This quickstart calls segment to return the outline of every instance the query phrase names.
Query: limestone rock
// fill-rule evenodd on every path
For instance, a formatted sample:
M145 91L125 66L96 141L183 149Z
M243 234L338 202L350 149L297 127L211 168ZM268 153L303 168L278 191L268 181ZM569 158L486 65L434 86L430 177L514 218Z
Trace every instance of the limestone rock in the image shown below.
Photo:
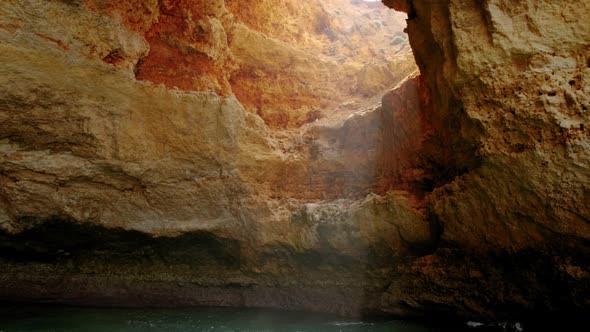
M20 1L10 0L4 2L0 8L0 26L3 40L22 46L35 48L49 46L68 52L73 52L91 58L98 58L107 63L126 69L127 74L132 77L134 68L138 61L148 53L149 45L141 35L127 29L121 21L111 17L95 15L91 12L79 10L81 5L75 1L35 1L24 3Z
M582 18L590 14L588 2L548 1L384 1L391 6L407 12L409 37L421 76L415 73L410 50L393 39L400 29L401 16L358 1L208 1L196 0L110 1L87 0L7 1L0 3L0 281L0 299L39 300L84 304L260 306L356 315L363 313L424 314L483 319L525 318L537 313L587 312L589 295L590 184L588 120L590 26ZM380 46L390 38L391 49Z
M439 225L441 243L434 255L418 260L407 273L428 281L423 284L407 279L392 287L389 300L407 303L414 308L435 303L443 310L499 315L496 307L513 308L504 315L537 310L553 313L570 308L583 311L589 307L582 299L588 297L590 282L585 272L574 278L564 272L563 260L578 266L587 266L590 211L588 207L588 188L590 183L588 117L588 70L590 25L578 18L590 15L590 6L587 2L547 1L413 1L383 1L394 8L408 12L408 33L427 92L425 113L437 140L426 144L438 150L437 164L445 177L434 176L440 181L427 200L433 218ZM427 294L426 289L465 289L466 294L435 292L431 294L406 296L409 288L416 294ZM473 275L485 276L488 281L476 288ZM561 296L542 290L559 288ZM451 302L465 304L457 308L446 307ZM483 290L487 298L476 295ZM542 309L532 306L543 302Z
M548 2L536 5L534 13L526 3L512 7L501 1L492 1L482 5L474 2L430 5L421 1L412 1L417 17L409 20L409 29L419 65L429 86L433 123L440 124L439 117L451 113L457 122L454 127L438 127L448 137L455 135L455 147L445 146L460 159L456 166L470 172L434 193L431 203L445 230L443 239L481 248L484 243L497 248L521 248L552 240L555 233L588 240L588 218L590 214L584 206L590 173L587 163L588 155L587 115L583 109L588 97L584 89L587 75L587 43L590 27L572 18L589 9L585 3L579 7L567 5L557 9ZM436 46L441 53L434 55L426 45ZM446 9L458 13L451 17L443 14ZM470 222L472 220L486 220L486 224ZM554 29L548 22L553 22L561 29ZM446 28L451 32L443 34Z
M308 1L283 0L279 1L209 1L197 0L165 1L156 7L153 2L132 2L84 0L86 7L115 18L144 36L151 49L134 68L138 79L191 91L214 91L222 95L235 94L247 110L260 115L271 128L285 128L298 127L313 120L346 99L378 95L395 85L416 68L408 46L396 54L389 54L381 45L388 45L395 35L403 31L403 15L361 3L353 4L346 0ZM367 68L371 68L371 76L367 77Z
M383 130L378 124L381 108L371 103L362 115L348 117L353 110L347 108L335 123L313 122L294 132L272 132L259 115L247 111L234 95L223 93L232 74L247 67L265 75L282 72L289 83L296 75L301 83L325 84L332 73L353 78L361 67L346 63L343 70L326 55L319 63L311 51L322 52L328 37L319 37L316 30L305 32L320 39L297 48L261 27L255 22L238 22L223 2L173 1L8 1L1 4L0 47L0 166L0 298L38 299L42 297L69 303L125 303L139 305L148 301L175 304L253 305L359 314L364 308L363 296L375 299L388 281L388 263L404 255L421 251L431 243L430 226L409 193L374 193ZM239 84L268 90L269 102L286 105L282 108L263 107L262 115L272 111L287 117L285 124L309 122L306 114L286 114L296 109L290 98L294 85L247 78ZM185 297L167 289L172 284L189 283L198 297ZM315 102L314 86L296 91L302 99ZM317 302L324 295L343 290L337 303ZM410 64L388 79L393 83L414 67ZM305 296L298 300L281 294L292 288ZM366 148L366 160L351 157ZM234 290L217 292L229 284L238 285ZM88 284L105 290L98 295ZM378 89L385 89L388 82L381 80ZM330 135L337 137L338 144L332 145ZM355 83L345 86L354 91Z

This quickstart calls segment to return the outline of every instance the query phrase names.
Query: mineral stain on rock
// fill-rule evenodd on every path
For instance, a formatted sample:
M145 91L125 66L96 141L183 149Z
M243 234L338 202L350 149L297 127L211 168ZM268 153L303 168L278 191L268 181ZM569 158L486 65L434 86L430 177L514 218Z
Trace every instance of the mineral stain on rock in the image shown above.
M533 317L584 316L590 306L590 135L588 130L590 26L583 18L590 15L588 2L548 1L383 1L387 6L407 13L408 44L404 36L404 15L371 2L336 0L235 1L231 0L25 1L10 0L0 3L0 271L0 300L98 305L161 306L198 305L278 308L352 315L375 314L485 320L525 320Z

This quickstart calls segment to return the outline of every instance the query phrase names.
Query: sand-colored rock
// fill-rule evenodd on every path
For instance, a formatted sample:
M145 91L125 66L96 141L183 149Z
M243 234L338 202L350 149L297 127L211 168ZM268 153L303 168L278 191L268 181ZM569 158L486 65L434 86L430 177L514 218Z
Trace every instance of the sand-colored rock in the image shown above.
M407 43L403 42L396 53L385 52L384 46L389 46L395 35L403 31L403 15L384 8L342 0L321 1L317 0L304 2L292 0L270 1L208 1L198 0L162 1L160 7L154 2L130 2L85 0L84 4L89 8L117 19L144 36L151 49L136 66L135 72L138 79L191 91L214 91L221 95L234 94L247 110L259 114L272 128L286 128L297 127L321 117L347 99L377 96L398 83L416 68Z
M407 49L394 38L401 18L358 1L223 1L179 0L143 1L7 1L0 6L0 298L85 304L257 306L334 312L342 314L381 313L488 319L520 319L535 314L587 313L589 293L590 183L588 128L589 25L581 18L590 13L589 4L563 1L385 1L388 5L407 12L409 37L421 75L417 77ZM391 49L378 46L391 37Z
M407 192L387 192L388 186L377 190L382 144L381 110L377 102L365 104L363 113L348 117L360 103L353 95L342 109L325 110L336 115L333 120L317 121L294 131L273 132L259 115L247 111L236 97L212 91L183 91L233 88L225 83L235 69L249 66L267 74L284 72L289 85L267 80L245 80L241 83L268 90L268 102L287 105L281 109L262 108L286 117L285 126L296 119L294 96L314 102L323 98L314 91L329 75L355 75L363 66L345 65L342 73L332 60L314 58L310 50L324 45L321 40L299 48L236 21L221 2L200 3L200 7L188 7L189 2L9 1L0 5L0 204L1 298L46 299L71 303L168 304L200 304L265 306L356 314L377 304L365 305L365 296L374 302L389 280L387 262L430 246L431 233L423 212L415 210L415 198ZM190 284L192 297L169 290L170 283ZM290 80L298 75L300 83L313 86L295 92ZM388 79L395 82L412 69L411 64ZM377 79L375 87L386 88L387 80ZM169 89L186 78L189 85ZM198 75L192 69L202 65L207 68ZM403 85L416 88L416 77ZM181 18L169 14L177 11L187 14ZM223 291L228 284L236 285L235 290ZM205 10L191 16L190 8ZM293 299L293 289L303 297ZM354 156L361 151L367 160ZM194 35L202 28L203 38ZM99 295L93 287L104 289Z
M425 113L438 140L430 143L439 151L437 163L446 177L435 176L439 183L427 199L432 218L440 225L441 242L434 255L423 257L407 270L407 276L391 287L387 299L396 305L405 304L409 307L436 306L442 311L484 314L497 317L541 311L549 314L587 311L590 285L587 272L588 250L587 242L590 235L590 217L588 189L590 184L588 118L588 70L590 26L582 18L590 14L588 2L548 1L414 1L383 1L394 8L408 12L408 33L427 92ZM585 272L569 274L567 269ZM462 292L445 292L451 289L462 289ZM448 303L462 303L454 307Z
M482 4L473 1L430 4L422 1L410 1L414 17L408 21L411 42L430 94L431 121L444 136L452 139L441 146L454 156L459 173L468 173L434 192L430 201L444 228L443 239L450 242L480 248L488 246L498 249L519 249L554 241L554 233L584 240L590 236L589 212L585 204L590 177L588 165L588 116L584 109L589 102L586 84L588 72L588 40L590 26L573 18L590 9L587 4L555 6L552 2L524 2L516 6L500 1L492 1ZM449 116L456 123L443 126L451 120L442 119ZM393 5L408 7L401 2ZM472 221L485 220L485 224ZM432 49L440 50L434 55Z

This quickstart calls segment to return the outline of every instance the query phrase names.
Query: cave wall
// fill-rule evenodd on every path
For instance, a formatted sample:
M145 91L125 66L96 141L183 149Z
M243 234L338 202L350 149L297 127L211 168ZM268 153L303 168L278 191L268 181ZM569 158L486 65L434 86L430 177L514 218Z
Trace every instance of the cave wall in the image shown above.
M270 19L271 1L23 1L9 0L0 4L0 279L0 298L69 303L143 305L147 303L255 306L327 311L350 315L373 313L500 319L543 313L586 313L589 303L589 239L588 92L590 27L581 18L590 11L588 4L550 1L385 1L388 5L407 12L410 41L421 76L400 77L413 71L409 50L392 45L393 57L362 46L386 37L372 25L355 27L343 45L330 40L330 32L350 27L347 21L333 18L332 1L310 2L279 1L280 14ZM381 76L392 62L404 75L386 78L385 82L402 82L377 104L345 100L382 88ZM357 110L328 121L312 111L333 102ZM333 46L346 55L341 63L330 57ZM382 63L368 64L358 62L369 55ZM263 91L268 101L250 99Z
M519 249L554 240L556 234L587 241L590 234L588 199L589 176L588 161L588 59L590 55L588 47L589 25L576 18L589 12L589 4L549 1L512 3L504 1L440 1L433 3L423 1L397 2L388 2L395 8L409 10L408 30L418 65L429 88L429 109L431 121L437 125L442 148L447 151L449 162L443 162L455 176L466 173L433 193L431 203L434 213L443 222L445 240L479 248L486 246L505 249Z
M243 22L230 11L238 12L244 9L235 3L187 1L55 1L29 2L9 1L3 3L1 28L3 48L1 130L3 157L3 228L9 232L18 232L52 216L160 234L204 227L222 228L241 235L238 219L254 220L263 224L270 220L288 220L289 212L299 204L346 197L363 197L371 191L374 162L345 165L342 151L355 143L342 143L336 158L324 158L316 152L317 139L305 129L295 133L274 131L272 121L245 110L238 94L225 96L231 91L212 91L206 86L197 85L176 89L177 83L166 81L168 76L181 81L185 78L228 83L237 57L258 52L253 62L239 67L243 69L264 60L267 72L298 54L303 57L319 56L333 47L324 31L316 31L311 23L287 1L279 18L290 23L284 30L263 25L270 3L258 3L253 19ZM252 78L239 86L272 86L282 90L279 104L297 112L289 121L289 111L278 109L288 122L302 116L307 120L307 110L297 111L293 86L270 80ZM301 69L310 74L309 85L326 85L322 78L326 68L318 69L306 60L305 65L288 67L288 76ZM376 31L372 22L382 18L370 8L359 7L360 14L368 17L369 32ZM378 55L379 60L400 64L400 73L414 68L410 61ZM248 40L239 46L225 31L239 30ZM196 25L226 20L226 26L216 24L219 34ZM289 46L287 37L302 38L302 50ZM333 28L359 28L334 17ZM197 69L204 62L219 62L209 67L215 72ZM329 10L318 5L311 16L316 22L316 13ZM323 100L310 92L303 95L314 101ZM360 47L363 54L374 53L371 47ZM351 53L345 58L354 63L359 56ZM390 31L397 31L398 17L394 19ZM294 198L294 203L284 204L281 197ZM328 61L335 75L340 75L333 62ZM375 158L372 151L364 152L370 161ZM341 47L352 47L345 36ZM353 29L350 36L359 39L359 32ZM252 90L255 95L274 95ZM231 46L245 50L232 53ZM356 72L359 76L363 66L359 63ZM371 137L373 149L378 137ZM376 38L387 38L382 31Z
M584 18L590 13L589 2L549 1L455 0L441 1L394 1L383 1L391 7L408 13L408 32L417 63L427 88L426 107L428 122L433 126L435 141L427 143L438 151L435 164L442 166L433 191L427 198L431 220L437 225L440 241L434 254L421 257L406 273L420 280L402 281L390 288L390 300L400 308L432 307L451 312L484 312L497 317L536 312L581 314L588 308L589 271L588 267L590 227L589 192L590 184L588 115L589 91L590 26ZM460 293L446 292L450 289L463 289ZM446 307L451 302L459 304L454 307Z
M0 4L0 139L0 299L83 304L124 305L213 305L258 306L333 312L350 315L379 310L379 295L389 282L393 262L427 250L431 237L429 225L410 192L391 191L388 183L372 194L378 174L381 133L392 129L381 125L380 97L361 106L362 93L347 101L348 108L333 123L316 119L307 125L306 109L299 110L289 97L294 86L251 77L239 84L278 88L286 108L278 113L294 121L288 131L250 109L231 84L219 83L234 71L238 55L253 58L252 63L239 65L242 69L262 61L270 65L303 58L301 65L288 67L287 74L299 73L314 86L324 85L325 69L314 66L322 62L338 77L338 63L320 59L329 39L323 30L302 24L310 42L297 49L283 41L280 29L275 37L263 33L267 28L258 26L270 9L269 1L261 5L260 21L238 22L221 2L184 1L7 1ZM364 66L351 53L343 71L354 68L350 81L326 86L356 89L357 80L379 85L380 68L363 75ZM393 85L415 69L408 47L395 45L402 52L390 58L384 53L382 59L399 66L399 77L386 78ZM377 30L369 7L367 31L350 31L354 39ZM419 85L417 77L399 83L411 92ZM407 101L407 112L419 112L419 99ZM200 84L183 86L167 79L188 79ZM231 51L240 43L223 43L242 37L242 52ZM222 35L230 30L241 35L234 39ZM376 66L392 71L386 61ZM216 83L235 92L217 90ZM361 55L372 51L359 45ZM364 113L351 116L358 106ZM334 21L334 27L351 23ZM394 136L408 140L402 131ZM302 17L289 18L297 24ZM315 102L312 86L309 98Z
M323 116L327 109L334 109L350 98L378 95L396 84L416 68L406 41L396 46L398 53L386 52L384 46L390 47L395 35L403 35L403 14L345 0L313 1L300 2L292 0L268 1L214 1L192 0L158 1L101 1L87 0L79 2L81 6L120 20L128 27L144 37L150 48L141 56L134 69L137 78L178 89L196 91L212 91L225 96L234 94L247 110L259 114L271 128L287 128L298 127ZM110 53L101 55L103 60L118 66L125 65L126 49L115 49Z

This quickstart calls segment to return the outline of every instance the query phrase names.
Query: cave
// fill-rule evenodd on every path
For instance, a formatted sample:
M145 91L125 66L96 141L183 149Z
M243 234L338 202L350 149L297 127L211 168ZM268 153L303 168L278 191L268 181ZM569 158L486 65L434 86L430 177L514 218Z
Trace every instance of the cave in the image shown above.
M0 4L0 308L0 331L25 309L53 315L60 310L84 316L84 307L149 308L236 308L275 309L308 315L331 314L352 319L371 317L401 318L457 327L524 330L579 320L590 312L590 177L589 88L590 26L583 18L590 14L590 5L542 1L368 0L33 0L25 2L9 0ZM218 315L205 310L196 315Z

